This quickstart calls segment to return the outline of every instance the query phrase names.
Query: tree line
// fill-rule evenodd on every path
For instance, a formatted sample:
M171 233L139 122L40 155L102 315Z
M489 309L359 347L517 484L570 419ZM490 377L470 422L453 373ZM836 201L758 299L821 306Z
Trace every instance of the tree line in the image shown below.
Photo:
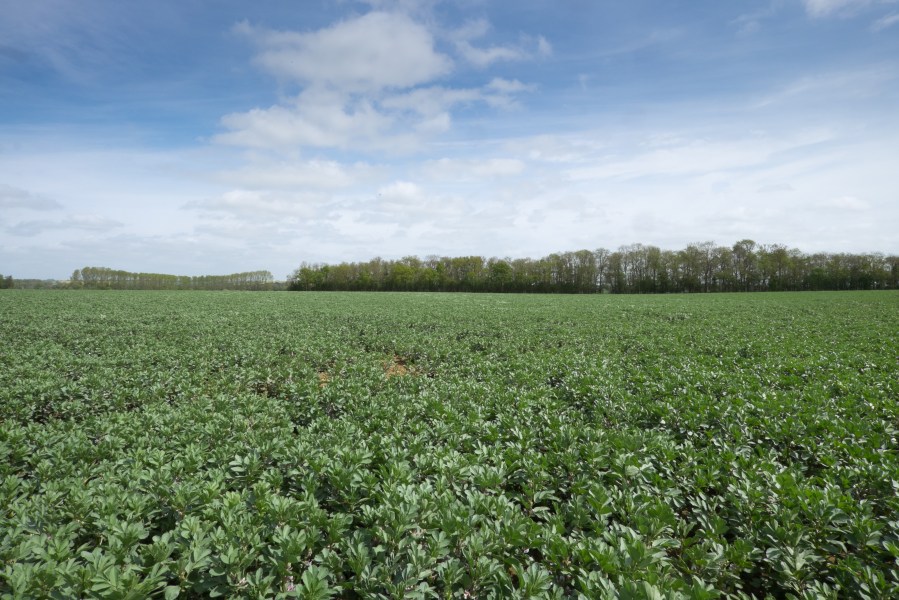
M274 285L273 275L268 271L255 271L221 275L185 276L151 273L137 273L103 267L86 267L74 271L68 284L69 288L143 290L272 290Z
M10 275L5 277L0 273L0 289L10 289L15 287L15 283L13 277Z
M895 289L899 286L899 256L882 254L806 253L777 244L765 245L746 239L727 247L708 242L691 244L681 250L664 250L652 245L634 244L620 247L615 251L604 249L554 253L540 259L520 258L449 257L431 256L424 258L408 256L398 260L373 259L366 262L345 262L333 265L302 263L288 279L289 290L431 291L566 293L683 293L706 292Z

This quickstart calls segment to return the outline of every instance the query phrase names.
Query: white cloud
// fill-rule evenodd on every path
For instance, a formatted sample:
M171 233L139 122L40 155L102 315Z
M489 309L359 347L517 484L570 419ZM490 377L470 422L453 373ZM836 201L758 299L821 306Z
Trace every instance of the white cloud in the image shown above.
M366 4L377 10L383 10L389 12L400 12L408 14L414 14L429 15L433 9L441 0L361 0Z
M379 189L374 201L360 201L347 207L349 210L343 214L358 225L364 224L373 225L393 224L406 230L411 228L421 234L435 229L435 223L439 223L439 229L455 229L473 213L460 198L427 190L417 183L405 180L396 180ZM425 235L419 242L428 239Z
M823 205L828 208L833 208L842 210L858 212L870 209L870 204L867 202L855 196L846 195L832 198Z
M753 108L762 108L798 100L806 108L815 102L832 101L836 98L851 99L876 97L881 94L883 89L899 77L896 63L870 65L863 68L848 70L827 72L804 76L781 88L768 93L757 101Z
M399 180L392 183L379 189L378 195L381 199L386 201L403 203L421 200L423 192L420 186L412 182Z
M768 161L775 152L783 148L782 144L772 140L718 141L695 140L686 143L640 152L622 159L614 156L597 158L595 164L569 169L566 173L568 178L576 181L612 178L633 178L659 176L686 176L759 165Z
M585 163L594 158L597 153L606 151L609 144L602 140L604 136L584 134L579 136L569 135L540 135L532 137L524 144L520 141L508 145L508 150L525 150L527 157L531 160L554 164L567 164L568 166Z
M536 86L529 84L525 84L517 80L511 80L500 78L494 78L487 84L486 89L503 94L511 94L528 91L532 91L536 89Z
M381 101L381 106L387 109L393 109L401 111L407 111L430 117L443 113L460 104L469 104L483 99L483 93L477 89L457 89L435 86L431 87L422 87L403 93L390 96Z
M524 59L527 55L521 50L516 48L500 46L493 46L486 48L476 48L466 41L458 42L457 47L461 55L469 62L480 68L484 68L497 61L511 61Z
M433 37L426 27L399 13L372 12L365 15L341 21L330 27L309 33L279 32L254 27L245 22L236 27L237 31L247 35L259 44L262 50L256 58L257 63L274 75L308 85L324 86L347 92L370 92L388 88L405 88L423 83L447 74L453 68L451 59L435 50Z
M492 45L484 47L475 46L473 42L484 37L491 29L489 22L484 19L478 19L469 22L452 32L450 37L455 46L456 50L462 58L476 67L485 68L496 62L525 60L531 58L535 53L543 57L552 55L552 46L545 37L540 36L532 40L522 40L527 43L500 45ZM533 50L526 47L533 46Z
M123 223L113 219L97 215L76 215L67 215L64 219L54 220L36 220L21 222L6 228L11 234L19 236L35 236L47 231L58 230L81 231L103 233L123 226Z
M208 213L229 215L243 220L266 221L272 218L310 217L320 213L323 207L331 200L330 196L313 193L275 193L267 191L237 189L225 193L217 197L185 204L184 208Z
M221 143L260 148L282 148L302 146L345 148L357 144L363 144L369 147L394 145L386 137L393 124L392 118L378 111L371 101L364 99L351 99L334 92L311 89L303 92L289 105L275 105L265 109L256 108L248 112L228 114L222 118L222 124L231 131L218 135L214 139Z
M738 26L739 30L742 34L751 34L757 32L760 28L762 22L775 16L782 6L782 0L770 0L769 4L765 7L757 8L751 12L742 14L732 21L731 23Z
M496 178L516 176L522 174L525 169L525 163L521 160L509 158L469 159L457 159L443 158L426 162L423 166L423 171L428 177L439 180L462 181L470 181L488 178Z
M22 189L4 184L0 184L0 207L7 209L24 209L40 211L61 209L61 205L55 200L39 195L34 194Z
M538 54L542 57L548 57L552 55L553 51L552 45L550 43L544 36L538 36L537 45L537 50Z
M401 153L420 149L427 136L443 134L452 127L452 111L457 106L480 102L499 110L516 107L514 95L536 89L517 80L496 78L480 88L456 88L433 84L453 69L452 59L436 50L432 17L416 21L404 12L373 12L347 19L320 30L304 33L264 29L242 22L234 29L250 38L260 47L255 62L266 71L303 86L299 95L266 108L228 114L220 120L226 131L212 138L219 143L253 148L287 150L308 147ZM468 43L487 34L490 26L486 20L476 20L449 34L451 42L481 68L499 59L524 58L532 56L522 45L477 49ZM527 38L539 54L551 53L551 46L545 38Z
M881 31L899 23L899 13L894 13L883 17L879 19L873 23L872 28L875 31Z
M256 162L238 169L220 172L216 178L226 183L244 188L262 189L271 188L300 188L329 189L344 188L352 185L362 178L371 176L376 169L364 163L345 165L335 161L327 160L294 161L289 162L265 160Z
M870 0L803 0L807 12L814 17L824 17L848 9L855 9L863 6L869 4Z
M765 184L759 187L757 191L760 194L777 194L788 193L796 191L792 185L787 183L772 183L768 184Z
M220 120L230 131L214 136L218 143L256 148L276 148L285 149L307 146L322 148L345 148L402 152L417 149L421 143L420 137L444 133L450 129L452 121L451 111L458 106L482 102L493 108L506 109L516 106L515 94L536 89L519 81L495 78L482 88L448 88L440 86L419 87L406 91L383 95L377 99L346 96L337 92L313 88L305 90L291 103L227 115Z

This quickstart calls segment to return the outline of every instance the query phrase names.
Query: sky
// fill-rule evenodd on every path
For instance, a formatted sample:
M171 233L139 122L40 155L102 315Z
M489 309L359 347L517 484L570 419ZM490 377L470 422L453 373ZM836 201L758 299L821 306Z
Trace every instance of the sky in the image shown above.
M268 269L280 281L303 262L335 262L431 255L539 258L553 252L643 243L676 250L694 242L782 244L805 251L899 253L899 0L457 0L272 0L253 2L230 0L0 0L0 272L20 278L65 278L84 265L191 276Z

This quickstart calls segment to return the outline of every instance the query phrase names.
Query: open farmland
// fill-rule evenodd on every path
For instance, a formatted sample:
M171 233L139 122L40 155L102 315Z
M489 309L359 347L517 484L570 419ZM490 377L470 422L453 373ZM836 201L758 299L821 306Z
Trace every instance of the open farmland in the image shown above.
M899 597L899 295L889 292L668 296L539 296L436 294L141 292L34 292L10 290L0 294L0 591L2 597L140 597L533 598Z

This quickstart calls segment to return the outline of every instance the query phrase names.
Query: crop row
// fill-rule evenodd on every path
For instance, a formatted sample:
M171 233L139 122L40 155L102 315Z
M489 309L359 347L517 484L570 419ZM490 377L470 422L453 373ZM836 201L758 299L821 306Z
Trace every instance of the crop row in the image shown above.
M638 297L70 292L9 291L0 296L0 596L53 597L559 598L890 598L899 595L899 410L899 299L892 293Z

